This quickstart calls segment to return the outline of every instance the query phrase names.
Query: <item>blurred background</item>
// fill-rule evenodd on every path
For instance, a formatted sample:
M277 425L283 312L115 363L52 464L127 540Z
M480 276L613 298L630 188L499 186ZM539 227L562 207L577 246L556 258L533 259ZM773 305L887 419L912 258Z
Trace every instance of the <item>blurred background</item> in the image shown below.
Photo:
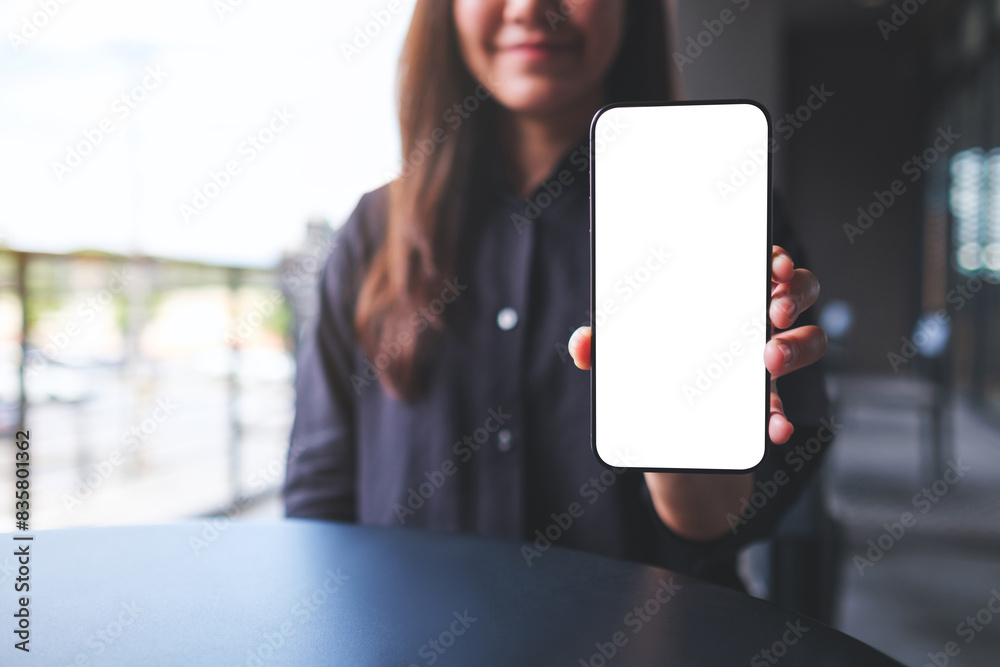
M32 431L32 528L164 522L187 517L239 519L281 516L279 497L293 405L294 354L298 333L313 314L316 273L330 248L330 236L362 195L400 171L393 92L395 64L414 2L209 0L49 2L11 0L0 5L0 77L0 439L0 479L13 479L13 432L26 426ZM1000 104L1000 0L707 0L676 0L675 61L688 99L751 98L764 102L775 122L775 186L824 291L815 309L831 340L826 365L838 434L820 480L774 542L754 546L742 558L752 592L823 620L911 665L930 664L951 640L961 649L948 665L996 665L1000 660L1000 620L989 607L1000 603ZM0 523L13 526L13 500L3 493ZM718 28L724 9L736 18Z

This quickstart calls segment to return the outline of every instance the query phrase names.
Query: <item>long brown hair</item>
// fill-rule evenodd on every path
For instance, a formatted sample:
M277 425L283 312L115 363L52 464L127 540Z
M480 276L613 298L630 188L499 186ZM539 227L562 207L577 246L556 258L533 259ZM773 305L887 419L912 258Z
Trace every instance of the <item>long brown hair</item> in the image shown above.
M498 104L468 70L462 58L450 0L418 0L400 57L398 88L399 118L403 165L400 176L391 183L384 240L376 252L361 287L356 308L355 327L365 353L371 361L379 357L380 381L388 393L410 400L421 392L423 366L431 353L435 333L444 329L442 317L427 317L427 306L447 289L446 282L453 277L461 216L467 197L479 179L481 166L474 160L498 128ZM622 45L605 81L605 103L676 100L678 87L669 64L671 42L664 0L626 0L627 19ZM473 112L455 113L453 105L462 104Z

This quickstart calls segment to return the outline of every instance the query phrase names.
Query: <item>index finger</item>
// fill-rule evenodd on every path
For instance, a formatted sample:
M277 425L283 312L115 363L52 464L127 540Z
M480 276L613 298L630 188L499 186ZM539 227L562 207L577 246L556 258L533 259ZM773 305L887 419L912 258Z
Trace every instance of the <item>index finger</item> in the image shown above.
M786 251L781 247L776 245L772 245L772 253L771 270L772 282L779 283L784 283L790 281L794 274L794 263Z

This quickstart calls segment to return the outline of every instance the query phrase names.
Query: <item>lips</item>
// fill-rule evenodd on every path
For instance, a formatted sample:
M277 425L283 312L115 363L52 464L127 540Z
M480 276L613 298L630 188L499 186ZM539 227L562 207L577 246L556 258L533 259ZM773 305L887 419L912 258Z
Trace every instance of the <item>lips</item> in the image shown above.
M504 52L538 58L545 57L572 52L579 48L579 42L554 41L550 40L537 40L533 41L526 41L501 47L500 50Z
M568 42L542 41L528 41L512 45L507 48L534 48L551 49L568 48L572 46L572 43Z

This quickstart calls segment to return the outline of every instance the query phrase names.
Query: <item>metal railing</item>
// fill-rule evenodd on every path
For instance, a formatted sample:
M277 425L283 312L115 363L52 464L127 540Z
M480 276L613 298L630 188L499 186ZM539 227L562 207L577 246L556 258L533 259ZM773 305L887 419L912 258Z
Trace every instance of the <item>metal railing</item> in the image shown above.
M12 316L19 310L20 323L7 322L0 333L0 344L4 344L6 384L0 403L6 403L7 418L0 423L0 437L6 439L18 430L46 431L68 406L80 426L73 427L72 474L51 475L55 491L67 489L55 479L87 480L96 459L108 453L108 434L94 434L96 455L85 446L87 413L121 416L132 409L131 423L145 427L140 410L153 404L149 374L170 375L174 393L199 393L206 384L224 388L223 408L213 398L190 412L217 427L223 411L225 450L225 480L214 480L225 487L227 499L273 493L283 475L269 474L264 485L246 473L255 463L244 455L248 439L255 434L247 429L247 409L241 406L253 392L248 386L267 385L266 394L278 397L266 439L271 458L267 469L274 473L278 452L286 447L290 419L291 374L283 370L294 358L294 346L303 317L296 305L312 294L319 261L310 261L307 271L293 255L273 269L250 268L94 252L61 255L0 249L0 311ZM181 354L173 350L169 331L200 332ZM205 321L175 321L184 313L184 304L200 302ZM268 381L258 382L252 378L263 354L271 368ZM219 504L216 493L206 506L186 514L203 515ZM142 462L131 467L136 475L148 474L149 467ZM149 341L152 329L162 330L152 346ZM268 407L268 399L263 393L256 401ZM169 300L173 315L161 312ZM76 395L66 384L84 387ZM197 313L183 317L197 320Z

